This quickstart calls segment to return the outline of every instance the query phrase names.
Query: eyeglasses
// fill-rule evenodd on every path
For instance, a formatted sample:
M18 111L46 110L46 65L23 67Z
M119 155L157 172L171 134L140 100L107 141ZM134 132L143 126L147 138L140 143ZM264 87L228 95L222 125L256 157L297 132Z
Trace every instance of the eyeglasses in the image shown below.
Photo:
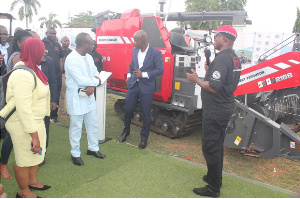
M94 43L92 42L88 43L84 43L82 44L94 45Z
M0 33L0 36L8 36L8 33Z

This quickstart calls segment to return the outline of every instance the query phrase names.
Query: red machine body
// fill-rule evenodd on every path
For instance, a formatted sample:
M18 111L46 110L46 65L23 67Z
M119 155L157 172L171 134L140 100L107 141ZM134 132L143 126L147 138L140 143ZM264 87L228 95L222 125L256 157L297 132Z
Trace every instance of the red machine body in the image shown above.
M125 11L122 15L120 19L109 20L102 23L101 28L96 29L97 40L98 46L97 50L100 54L105 55L103 63L103 70L106 71L113 72L107 83L108 88L123 92L127 92L127 86L126 82L129 65L132 57L132 50L134 46L133 34L137 31L142 29L144 20L150 17L141 18L139 9ZM160 92L155 92L154 97L155 100L164 101L168 101L172 96L173 72L174 58L169 40L169 34L161 19L162 18L151 16L156 20L161 37L164 43L165 48L156 48L162 52L164 63L164 72L161 78L161 87Z
M276 90L300 86L300 52L296 51L293 51L263 62L249 68L242 70L241 73L240 81L236 90L234 93L236 96L239 95Z
M103 71L113 72L107 83L111 93L125 97L128 90L126 82L129 65L131 61L134 44L133 36L136 31L143 30L147 33L149 44L162 52L164 67L164 72L160 77L156 77L156 89L151 114L151 131L163 134L172 138L180 137L200 128L202 112L198 102L201 93L186 77L186 73L195 68L201 60L196 52L200 49L201 45L196 48L190 46L189 41L182 32L168 31L160 17L151 15L141 16L139 10L135 9L127 11L122 14L116 13L111 15L110 10L96 15L96 40L98 45L97 50L103 57ZM280 156L295 160L300 160L299 150L294 147L299 146L300 138L283 123L279 126L275 121L279 120L293 124L300 122L300 54L299 50L294 51L263 62L249 68L242 70L239 84L234 94L239 95L250 94L247 106L237 101L235 109L226 131L224 146L237 149L242 149L244 153L259 157L272 158ZM241 25L245 23L246 12L236 12L190 13L169 13L167 20L172 21L176 20L185 21L228 20ZM131 122L142 127L143 124L142 107L137 104ZM125 102L124 98L116 101L114 107L116 112L120 118L124 120ZM252 92L254 97L250 98Z
M249 94L245 99L246 106L243 102L243 97L239 96L242 102L236 101L236 107L226 130L224 146L235 149L240 149L242 154L258 157L270 158L283 157L296 161L300 161L300 152L299 148L300 138L295 132L298 132L300 128L300 86L300 51L293 51L263 62L249 68L242 70L239 84L234 94L237 95Z

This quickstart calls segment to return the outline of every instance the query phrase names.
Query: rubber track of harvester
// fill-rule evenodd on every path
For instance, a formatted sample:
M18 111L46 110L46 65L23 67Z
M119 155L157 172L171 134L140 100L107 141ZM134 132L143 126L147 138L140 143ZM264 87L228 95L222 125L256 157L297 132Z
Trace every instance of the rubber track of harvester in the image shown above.
M167 136L171 138L177 138L189 134L195 130L200 128L201 124L202 116L202 111L198 110L193 114L189 116L186 112L182 112L171 110L167 110L166 108L155 105L152 107L155 111L155 113L152 113L150 130ZM118 99L115 103L114 107L116 112L121 119L124 120L125 103L125 99ZM161 129L161 124L166 121L169 123L171 128L167 130ZM142 121L135 120L133 116L131 123L141 126L144 125ZM161 122L156 122L160 117ZM138 103L136 110L140 108ZM173 130L176 128L178 130Z

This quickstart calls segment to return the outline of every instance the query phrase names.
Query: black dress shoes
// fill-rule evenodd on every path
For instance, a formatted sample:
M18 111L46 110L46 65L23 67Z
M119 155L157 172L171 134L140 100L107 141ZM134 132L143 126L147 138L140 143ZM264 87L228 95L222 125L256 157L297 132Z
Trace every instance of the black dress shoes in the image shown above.
M122 133L120 137L119 142L122 143L126 141L126 137L130 134Z
M193 191L195 194L202 196L206 196L216 198L220 196L220 192L215 192L208 188L208 186L206 186L202 188L194 188Z
M72 159L74 164L79 166L83 166L84 164L81 158L82 157L73 157L72 155Z
M141 141L138 147L140 149L145 149L147 145L147 140L145 141L141 140Z
M99 151L95 151L87 150L87 155L92 155L97 158L103 159L107 157L105 155L100 153Z

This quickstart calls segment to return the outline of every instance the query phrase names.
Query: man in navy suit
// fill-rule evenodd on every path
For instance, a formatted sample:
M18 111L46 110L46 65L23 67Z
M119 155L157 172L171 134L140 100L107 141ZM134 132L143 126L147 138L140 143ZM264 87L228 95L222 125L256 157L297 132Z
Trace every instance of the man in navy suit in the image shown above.
M133 37L135 46L132 51L133 56L130 65L127 76L127 80L128 92L125 101L124 130L120 137L120 142L124 142L126 138L130 133L130 128L131 120L136 105L139 99L141 104L143 115L143 126L141 130L141 141L138 148L142 149L146 148L149 134L151 119L151 110L153 101L153 97L155 90L155 80L156 76L162 75L164 71L162 53L158 50L152 47L148 44L146 31L140 30L135 33Z

